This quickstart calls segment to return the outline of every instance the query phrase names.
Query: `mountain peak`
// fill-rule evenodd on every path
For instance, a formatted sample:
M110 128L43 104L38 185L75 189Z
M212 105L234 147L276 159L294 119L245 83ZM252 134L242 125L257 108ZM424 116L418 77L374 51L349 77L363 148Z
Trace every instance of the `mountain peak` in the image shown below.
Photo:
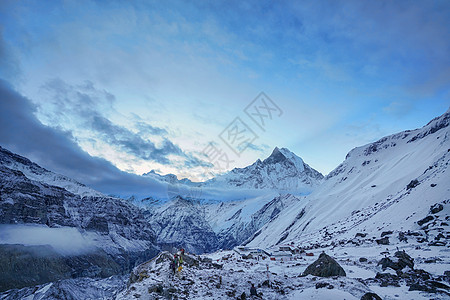
M286 148L275 147L270 156L262 161L258 159L255 163L244 168L236 168L229 172L216 177L212 180L206 182L206 185L212 185L210 184L231 186L246 188L267 189L296 190L308 190L312 187L318 185L324 176L310 167L299 157Z
M269 157L264 160L264 163L269 164L273 164L282 162L287 160L288 161L295 165L295 166L299 171L303 171L304 167L304 163L302 159L286 148L281 148L275 147L272 153Z

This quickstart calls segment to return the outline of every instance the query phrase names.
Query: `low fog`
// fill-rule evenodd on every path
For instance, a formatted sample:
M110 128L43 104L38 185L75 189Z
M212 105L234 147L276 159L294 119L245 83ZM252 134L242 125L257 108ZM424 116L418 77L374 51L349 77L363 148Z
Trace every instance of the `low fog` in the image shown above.
M74 255L83 254L95 250L95 246L93 241L83 236L76 228L70 227L50 228L44 225L28 225L19 224L15 225L0 225L0 244L21 244L26 246L45 245L50 245L54 250L63 255Z

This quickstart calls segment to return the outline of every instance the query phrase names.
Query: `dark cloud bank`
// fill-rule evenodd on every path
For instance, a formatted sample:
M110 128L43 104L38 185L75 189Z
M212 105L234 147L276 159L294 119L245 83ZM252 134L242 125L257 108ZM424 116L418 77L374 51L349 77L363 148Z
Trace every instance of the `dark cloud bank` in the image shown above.
M71 133L63 131L43 125L34 114L36 107L26 98L17 93L7 82L0 80L0 145L9 150L29 158L44 167L55 172L68 176L91 187L104 193L124 196L135 195L139 197L152 196L164 197L167 192L166 186L151 179L121 171L109 162L103 159L91 156L80 148L73 140Z

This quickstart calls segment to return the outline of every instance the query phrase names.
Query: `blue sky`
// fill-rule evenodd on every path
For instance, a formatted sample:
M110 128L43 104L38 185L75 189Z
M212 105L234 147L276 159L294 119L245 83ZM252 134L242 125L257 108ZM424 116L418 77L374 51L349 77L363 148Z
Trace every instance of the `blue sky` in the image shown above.
M26 115L48 129L63 133L73 147L122 171L139 175L152 169L198 180L208 177L211 170L223 171L228 168L215 168L203 151L210 142L227 154L233 162L229 167L242 167L269 155L275 146L286 147L301 157L314 168L326 174L336 167L351 149L399 131L420 127L447 110L450 104L450 5L447 1L121 1L3 1L0 5L0 75L6 89L19 99L26 99L32 113ZM244 121L259 138L237 157L218 136L237 117ZM265 130L261 130L244 112L245 107L263 90L283 112L268 121ZM35 149L46 145L20 145L26 137L18 124L15 130L24 139L0 138L0 144L52 167L51 158L52 149L48 149L48 158ZM71 176L83 177L72 170Z

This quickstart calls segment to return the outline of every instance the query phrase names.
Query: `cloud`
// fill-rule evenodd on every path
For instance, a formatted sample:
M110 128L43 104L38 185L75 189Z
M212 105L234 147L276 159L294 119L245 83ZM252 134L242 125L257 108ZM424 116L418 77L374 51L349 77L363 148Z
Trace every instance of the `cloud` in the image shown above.
M179 167L194 167L198 166L209 167L209 163L204 162L193 155L184 151L167 137L168 133L166 129L150 125L135 114L129 121L129 127L137 128L137 132L123 126L114 123L101 112L112 111L115 100L115 96L106 91L96 89L92 83L88 81L81 85L71 85L58 78L45 83L42 88L46 97L53 106L45 105L41 111L54 126L65 125L76 133L80 132L80 128L84 129L83 133L78 133L77 138L82 139L87 135L92 139L100 140L122 153L126 153L137 160L150 161L165 165L170 165L176 163L168 157L175 156L182 157ZM155 136L162 141L157 145L148 137Z
M121 171L105 159L91 156L80 148L78 144L74 142L74 138L71 132L43 125L35 116L37 109L29 100L16 92L7 82L0 80L0 145L14 152L29 158L48 169L72 178L104 193L122 196L135 195L139 197L145 197L151 195L157 197L165 197L167 193L167 186L155 180Z
M251 143L247 145L247 148L253 150L257 152L265 153L269 148L270 150L270 146L266 144L257 145L253 143Z
M75 228L71 227L49 228L44 225L20 225L0 225L0 244L21 244L26 246L45 245L49 245L57 252L64 255L78 255L94 251L96 246L94 241L84 236Z

